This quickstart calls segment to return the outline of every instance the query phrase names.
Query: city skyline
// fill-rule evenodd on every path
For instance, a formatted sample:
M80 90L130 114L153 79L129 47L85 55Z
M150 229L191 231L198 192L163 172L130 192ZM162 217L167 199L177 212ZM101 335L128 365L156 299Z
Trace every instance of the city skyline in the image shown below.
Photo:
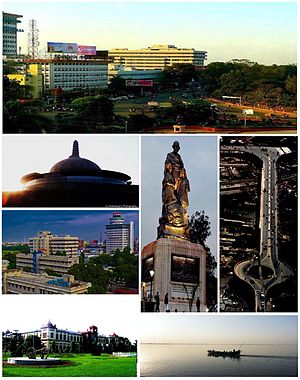
M102 241L106 239L105 225L109 224L109 220L112 216L113 212L117 210L101 211L92 210L88 211L74 210L67 211L33 210L26 210L22 211L16 210L5 211L2 211L2 239L3 243L8 242L23 242L30 238L35 237L38 231L50 231L54 234L59 235L67 235L76 236L83 240L89 241L94 240L99 240L102 234ZM135 238L138 238L139 219L139 215L138 211L128 211L118 210L121 214L125 219L125 223L134 220Z
M46 42L75 42L85 45L96 45L99 50L118 48L140 49L155 44L173 44L180 48L191 48L208 51L208 63L216 61L228 61L232 59L249 59L262 64L291 64L297 62L297 22L296 2L218 2L216 13L216 3L196 2L150 2L132 3L124 1L112 2L82 2L78 1L72 2L72 12L70 16L70 2L57 3L53 8L53 2L40 1L37 8L35 1L4 1L5 12L23 15L22 21L19 27L25 31L18 34L18 46L22 46L22 53L27 53L27 35L28 23L30 19L35 19L39 30L40 50L46 49Z
M190 185L188 214L190 218L197 211L204 210L211 223L211 233L206 242L212 253L217 255L217 144L217 138L210 136L166 136L154 137L142 137L141 146L142 146L141 171L142 182L141 211L141 248L152 241L156 240L157 234L158 221L161 216L162 204L161 193L165 159L167 154L172 151L172 145L175 140L179 140L180 148L179 154L181 155Z
M79 144L79 156L95 163L102 169L115 171L124 173L130 176L133 184L139 184L139 140L138 136L124 136L108 135L96 137L87 135L33 135L11 136L5 135L2 139L3 156L5 160L2 165L2 191L11 191L22 190L23 186L20 181L21 177L27 174L35 172L42 173L47 173L54 164L69 157L72 153L73 140L77 140Z
M248 316L229 315L211 315L207 316L195 315L172 315L172 319L165 314L159 313L151 315L151 316L144 312L141 316L141 326L149 326L151 323L151 328L147 329L141 328L141 343L153 343L205 344L261 344L288 344L297 345L298 341L297 326L297 316L262 316L254 315Z

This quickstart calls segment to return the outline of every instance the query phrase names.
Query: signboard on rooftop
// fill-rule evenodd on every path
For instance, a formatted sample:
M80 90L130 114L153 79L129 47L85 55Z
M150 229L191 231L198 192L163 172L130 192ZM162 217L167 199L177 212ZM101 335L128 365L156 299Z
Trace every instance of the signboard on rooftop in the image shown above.
M73 54L77 54L78 48L78 47L77 43L71 43L53 42L47 42L47 52L52 53L62 53Z
M152 87L153 85L153 80L144 80L140 79L142 80L126 80L126 86L133 87Z
M96 46L79 45L78 46L78 54L87 55L96 55Z

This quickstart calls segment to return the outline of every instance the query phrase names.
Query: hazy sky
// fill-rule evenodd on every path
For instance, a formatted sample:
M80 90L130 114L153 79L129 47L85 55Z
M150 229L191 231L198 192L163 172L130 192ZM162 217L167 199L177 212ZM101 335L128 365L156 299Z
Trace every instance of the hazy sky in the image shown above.
M94 239L99 241L101 232L102 240L106 239L105 224L109 224L109 218L111 218L114 210L107 210L97 211L92 210L86 211L76 210L57 210L53 211L45 210L10 210L2 212L2 241L6 242L17 241L25 241L29 238L36 236L38 231L50 231L54 234L62 236L68 234L72 236L77 236L81 239L89 241ZM125 224L131 221L135 221L135 237L138 238L138 211L131 210L127 211L121 210L121 214L125 219Z
M142 221L141 230L142 247L146 244L156 239L156 235L159 217L161 216L162 202L161 198L164 164L167 153L172 152L172 145L175 140L178 140L181 148L179 152L183 161L186 170L190 185L188 214L190 216L196 211L204 210L211 223L211 236L208 238L207 243L213 253L216 253L217 195L217 138L213 136L197 136L147 136L149 137L142 136L141 149L142 153L141 170L142 181L141 214Z
M19 40L18 45L22 47L22 53L27 53L27 36L29 19L33 19L37 21L39 32L40 50L45 49L47 41L54 42L73 42L86 45L96 45L98 49L106 49L120 47L136 48L147 47L153 44L173 44L179 47L186 47L208 51L208 63L214 61L227 61L234 58L246 58L265 64L284 64L296 62L296 2L201 2L174 2L170 1L164 2L158 1L154 2L98 1L66 1L62 2L54 1L10 1L4 1L3 11L23 15L21 26L25 33L19 33Z
M16 296L2 296L1 299L1 330L3 331L16 329L22 332L34 330L39 328L50 320L54 324L59 328L74 331L86 331L90 325L94 325L98 327L98 333L107 335L115 333L121 336L128 337L132 342L139 337L137 325L138 320L139 296L115 295L101 295L65 296L52 295L50 296L28 295Z
M297 331L297 316L286 316L256 315L250 316L244 315L240 316L234 315L202 315L165 314L161 313L150 315L143 313L140 318L141 334L141 343L156 343L154 342L166 343L231 344L296 344L298 335ZM142 326L148 326L147 330Z
M3 155L3 165L2 188L6 191L21 189L22 185L19 179L24 175L34 172L43 173L49 172L52 166L59 161L68 158L72 153L72 147L74 139L79 142L79 153L81 157L91 160L103 169L122 172L131 176L132 184L139 184L139 139L137 136L95 135L45 135L19 135L11 136L7 135L2 137Z

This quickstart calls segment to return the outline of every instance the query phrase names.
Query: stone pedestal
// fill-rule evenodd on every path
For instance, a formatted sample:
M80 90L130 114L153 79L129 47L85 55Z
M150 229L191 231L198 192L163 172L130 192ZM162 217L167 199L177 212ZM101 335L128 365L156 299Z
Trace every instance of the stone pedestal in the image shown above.
M170 312L190 312L190 307L189 300L192 301L192 306L191 311L196 313L196 301L198 296L201 302L200 311L206 311L206 253L203 247L199 244L192 243L187 240L168 238L160 238L144 247L142 251L142 294L145 300L150 300L150 294L152 288L152 300L154 300L154 296L158 291L160 299L160 312L167 312L164 302L165 293L168 293L168 308ZM154 270L154 275L151 282L150 271ZM194 291L194 297L192 297Z

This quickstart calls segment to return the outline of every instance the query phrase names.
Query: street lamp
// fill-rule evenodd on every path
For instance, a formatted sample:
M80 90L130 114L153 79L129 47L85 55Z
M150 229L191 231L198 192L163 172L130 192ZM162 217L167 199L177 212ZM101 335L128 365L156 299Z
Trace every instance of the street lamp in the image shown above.
M152 293L153 279L155 271L153 270L151 270L149 271L151 280L150 291L150 302L152 302Z

